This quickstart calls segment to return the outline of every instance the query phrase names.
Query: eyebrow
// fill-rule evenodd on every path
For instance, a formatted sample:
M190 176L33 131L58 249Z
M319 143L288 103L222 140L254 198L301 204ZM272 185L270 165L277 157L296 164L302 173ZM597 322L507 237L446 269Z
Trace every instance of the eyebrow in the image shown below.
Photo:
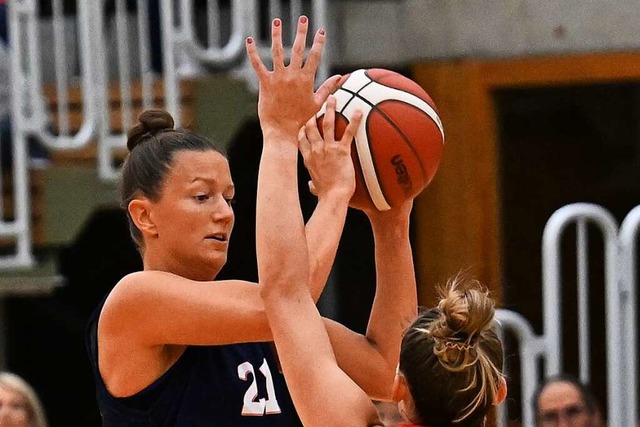
M219 181L215 179L212 178L196 177L190 181L190 184L200 181L202 181L206 183L218 183ZM225 188L225 191L231 191L229 190L235 191L235 184L231 184Z

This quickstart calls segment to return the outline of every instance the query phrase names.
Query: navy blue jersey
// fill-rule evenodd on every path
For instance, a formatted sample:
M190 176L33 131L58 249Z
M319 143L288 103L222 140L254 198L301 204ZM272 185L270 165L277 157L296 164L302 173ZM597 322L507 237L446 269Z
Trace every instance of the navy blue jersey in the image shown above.
M98 369L97 332L98 317L102 307L102 303L91 317L87 330L86 342L96 384L97 398L104 427L129 427L150 426L175 427L285 427L302 426L296 414L283 376L279 371L276 359L271 345L267 343L254 343L214 346L189 346L172 367L162 376L137 394L124 398L115 398L107 390Z

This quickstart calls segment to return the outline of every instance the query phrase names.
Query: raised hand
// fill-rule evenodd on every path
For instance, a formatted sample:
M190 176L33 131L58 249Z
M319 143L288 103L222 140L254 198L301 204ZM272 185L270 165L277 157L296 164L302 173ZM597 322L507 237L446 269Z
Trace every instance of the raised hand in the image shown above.
M352 117L341 139L336 142L335 137L335 118L336 100L334 96L329 96L322 125L323 129L322 135L318 128L315 116L308 120L305 126L300 129L298 136L299 148L304 160L305 165L309 172L312 179L309 184L311 192L320 198L331 192L345 196L347 200L351 198L355 189L355 171L351 156L351 148L353 139L362 118L362 113L358 110Z
M325 100L337 85L340 76L333 76L323 83L318 90L314 91L315 78L325 42L325 30L321 28L317 31L309 54L305 62L304 57L308 27L308 20L307 16L301 16L298 22L297 33L292 47L291 58L289 64L285 64L284 50L282 42L282 23L280 19L274 19L272 26L272 50L273 70L269 71L261 60L254 40L250 36L246 41L246 47L249 60L259 80L259 90L258 113L263 130L271 127L281 131L297 133L301 126L320 109Z

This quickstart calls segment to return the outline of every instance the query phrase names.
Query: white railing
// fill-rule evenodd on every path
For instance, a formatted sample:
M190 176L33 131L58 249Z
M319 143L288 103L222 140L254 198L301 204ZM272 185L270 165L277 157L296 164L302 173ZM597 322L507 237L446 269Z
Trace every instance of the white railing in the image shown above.
M638 231L640 227L640 206L637 206L627 214L620 227L619 236L619 244L620 250L618 292L619 298L620 336L621 340L618 344L620 378L619 391L620 405L615 409L620 411L619 419L622 425L637 425L638 417L638 337L638 315L637 271L636 260L638 259L637 246Z
M105 0L86 1L77 0L77 17L63 16L63 0L52 0L52 18L45 21L38 17L38 0L14 0L7 2L11 45L12 118L14 207L14 220L0 222L0 236L16 239L16 253L0 258L0 269L31 266L33 262L31 242L30 201L28 178L27 137L35 137L50 150L71 150L84 147L97 140L97 168L100 179L113 180L120 174L115 153L125 148L126 130L134 123L137 109L156 105L153 86L161 77L164 88L164 108L171 112L179 126L181 121L180 100L180 79L204 73L208 67L229 72L248 81L250 88L258 88L247 61L243 60L245 36L261 34L260 28L269 28L272 17L288 15L283 21L295 35L296 17L302 13L308 13L313 27L326 26L327 0L312 0L270 1L268 14L260 13L259 0L230 0L227 11L215 0L207 1L206 19L208 35L204 41L197 34L196 19L202 11L195 12L192 1L160 0L163 76L153 72L150 62L150 27L147 0L136 0L136 12L127 11L127 0L115 0L115 10L112 16L105 14ZM82 122L78 129L73 129L69 87L80 85ZM44 88L46 84L55 86L56 130L51 127L53 118L49 111ZM256 42L267 59L270 43L268 30L264 40L256 36ZM111 81L117 81L119 106L115 108L110 101ZM132 92L134 84L140 86L142 106L134 105ZM328 77L329 61L326 57L319 72L319 80Z
M68 92L70 83L80 80L84 99L96 99L94 71L91 54L92 50L91 37L93 21L91 2L78 1L78 19L74 22L68 22L62 14L62 0L53 0L52 34L45 41L43 35L43 26L38 15L36 0L8 1L12 66L12 81L14 102L18 105L13 110L13 118L24 135L36 136L49 149L75 149L87 145L95 135L97 118L95 109L91 102L84 102L82 106L83 123L78 132L72 135L70 129ZM50 127L51 119L45 99L42 70L53 66L54 72L58 118L58 131L55 135ZM76 27L77 31L73 38L81 52L78 63L79 73L70 75L68 42ZM52 64L43 62L43 56L53 54Z
M578 332L580 380L586 382L590 381L588 298L589 285L588 268L588 248L587 223L592 223L598 226L603 235L605 247L605 281L607 308L607 325L615 325L619 323L616 311L610 309L610 304L618 300L616 295L617 225L615 220L609 212L597 205L579 203L562 207L551 216L544 230L542 255L543 269L543 329L547 347L546 376L562 373L563 352L561 331L562 319L561 315L562 301L561 295L562 283L561 257L560 244L563 233L569 224L575 223L577 227L576 247L578 264L577 268ZM615 333L607 335L617 340Z
M94 103L99 119L97 144L98 148L97 157L99 177L105 180L113 180L119 176L119 166L114 163L114 153L119 150L123 150L126 144L126 132L135 122L137 109L155 106L153 84L163 78L166 86L177 87L179 78L174 72L166 73L162 77L151 68L151 45L148 0L136 0L137 13L128 13L125 0L116 0L113 17L107 15L105 8L105 0L98 0L94 3L94 49L92 53L84 53L92 56L98 70L96 83L97 89ZM178 94L170 99L165 98L164 109L177 112ZM134 105L133 89L140 92L141 105ZM117 109L112 105L111 92L117 93L115 99L118 103ZM111 120L112 115L120 120Z
M561 291L563 286L561 253L560 248L563 235L567 226L576 224L577 289L579 378L584 383L591 383L592 372L590 360L589 288L588 225L596 226L602 234L604 246L605 315L606 319L606 369L608 424L612 426L635 427L638 414L637 351L637 338L636 243L640 221L640 205L632 210L624 220L619 230L613 215L604 208L594 204L576 203L560 208L549 218L543 234L542 255L543 281L543 334L536 335L527 320L518 314L509 310L498 310L497 316L503 334L507 332L516 337L520 356L522 397L521 407L523 426L532 427L536 424L532 406L533 395L542 377L563 373L562 306ZM500 427L507 425L506 405L502 405L497 414ZM539 372L539 359L544 361L544 372Z
M533 427L535 424L535 414L530 403L536 390L539 376L538 367L538 361L543 357L546 347L543 337L537 336L528 321L522 316L514 311L502 309L498 309L496 315L503 341L506 331L516 337L519 353L519 362L521 374L520 378L521 394L522 403L521 408L523 426L528 426ZM504 427L508 426L507 407L506 401L498 407L498 422L499 426Z

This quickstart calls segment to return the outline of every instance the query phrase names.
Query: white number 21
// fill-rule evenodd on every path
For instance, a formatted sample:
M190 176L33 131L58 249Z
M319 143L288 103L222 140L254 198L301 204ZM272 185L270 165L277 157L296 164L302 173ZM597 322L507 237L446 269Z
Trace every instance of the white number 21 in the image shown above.
M244 362L238 366L238 377L244 381L248 380L248 374L252 374L253 379L249 387L244 396L242 412L242 416L261 416L265 414L279 414L281 411L276 398L274 385L271 373L265 358L259 370L265 378L266 382L267 399L263 398L257 399L258 391L256 374L252 364L248 362Z

